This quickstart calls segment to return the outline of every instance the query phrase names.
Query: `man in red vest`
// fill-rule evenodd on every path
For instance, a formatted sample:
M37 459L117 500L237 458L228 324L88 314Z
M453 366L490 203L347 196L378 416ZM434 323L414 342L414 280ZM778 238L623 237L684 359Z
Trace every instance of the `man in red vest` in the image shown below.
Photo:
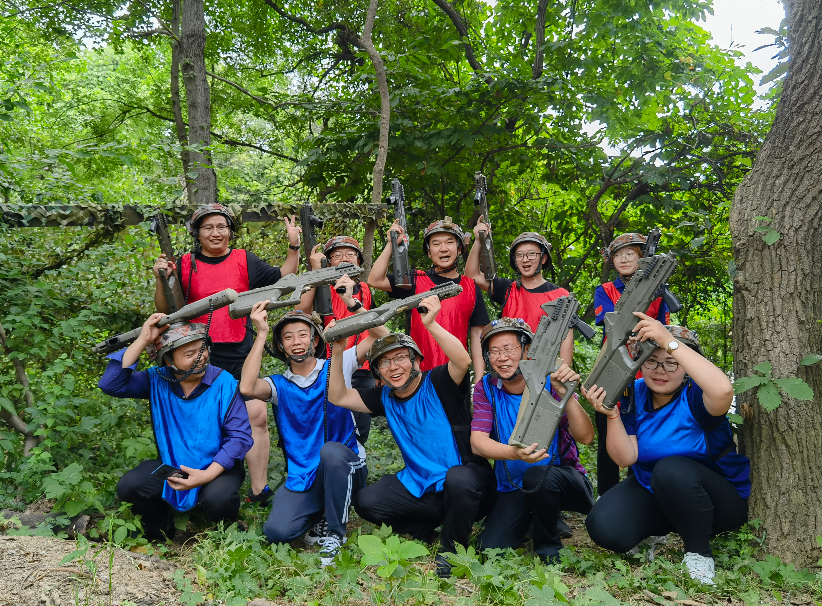
M283 276L296 272L299 261L300 228L293 217L285 220L289 244L286 261L281 268L271 266L247 250L229 248L236 229L236 218L230 209L220 204L215 203L202 206L195 211L187 226L194 239L194 251L181 257L179 266L167 260L162 253L152 269L156 280L155 305L159 312L169 312L159 277L159 270L163 269L168 273L177 271L186 304L205 298L229 287L239 293L274 284ZM212 339L211 364L227 371L239 381L244 361L252 347L254 338L246 319L230 320L226 307L213 312L209 333ZM246 456L251 484L249 500L267 504L273 494L267 486L267 476L270 448L267 405L262 400L247 400L246 405L251 426L254 444ZM209 317L205 315L192 321L206 323Z
M516 275L516 279L497 277L489 282L479 268L479 232L484 231L490 234L490 226L479 221L474 229L475 240L466 263L465 273L482 289L489 293L492 301L502 307L502 317L523 318L532 331L536 331L543 312L540 306L544 303L569 295L568 291L546 280L542 274L543 268L549 265L551 261L550 253L551 245L543 235L533 232L522 232L510 245L509 264ZM573 362L573 330L570 330L560 349L560 356L565 363L571 366Z
M363 253L358 241L350 236L337 236L328 240L322 247L321 252L319 243L314 249L310 257L311 270L321 269L323 258L327 259L330 266L334 267L342 263L352 263L359 267L364 261ZM330 289L333 315L323 317L323 326L327 327L332 320L338 320L353 315L361 308L369 311L373 307L372 294L368 284L361 282L355 282L353 293L355 302L350 309L333 287ZM353 388L367 389L375 386L376 382L371 374L367 360L353 374L351 381ZM359 443L365 444L370 433L371 415L363 413L353 412L359 436ZM302 296L300 304L296 309L312 314L315 289L310 289ZM349 338L344 349L349 349L368 338L370 332L366 330ZM331 347L329 343L327 355L331 357Z
M397 299L424 292L450 281L462 286L462 294L443 300L438 323L450 333L456 336L467 350L469 332L471 339L471 358L476 376L483 376L485 369L480 342L482 328L490 321L481 292L473 280L458 273L457 264L465 244L462 229L447 217L443 220L431 223L424 231L423 251L431 260L434 266L427 272L417 270L411 271L409 287L397 286L397 276L388 273L388 266L392 256L391 231L397 232L399 238L408 239L403 229L395 221L386 237L387 245L373 265L368 280L370 286L387 292L389 297ZM409 335L420 347L423 357L421 371L430 370L449 361L439 344L428 334L417 309L409 312L411 316Z

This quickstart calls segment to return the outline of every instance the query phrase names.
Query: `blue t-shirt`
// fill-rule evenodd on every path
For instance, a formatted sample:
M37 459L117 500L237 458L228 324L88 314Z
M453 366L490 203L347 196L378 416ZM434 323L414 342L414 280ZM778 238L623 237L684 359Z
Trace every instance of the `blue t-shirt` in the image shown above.
M679 394L666 405L654 411L650 391L642 378L634 382L634 409L621 415L627 434L637 436L638 458L632 468L639 482L649 491L652 472L658 460L672 456L683 456L694 460L714 470L727 479L745 500L750 495L750 464L748 458L736 452L730 425L726 416L713 416L705 408L702 389L691 380ZM621 406L622 411L628 410L628 397L623 395Z

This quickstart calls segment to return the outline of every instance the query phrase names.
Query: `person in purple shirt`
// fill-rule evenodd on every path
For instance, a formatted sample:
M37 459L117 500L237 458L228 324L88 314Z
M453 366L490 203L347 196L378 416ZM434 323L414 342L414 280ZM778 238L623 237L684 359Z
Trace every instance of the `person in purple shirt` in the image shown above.
M119 500L131 503L133 512L141 515L145 538L152 540L174 537L173 513L197 509L213 522L236 521L240 505L239 490L245 476L242 460L253 444L248 414L236 380L230 373L209 364L210 342L205 325L185 322L162 328L155 326L165 314L155 313L144 323L140 336L127 348L109 356L110 362L98 385L103 392L114 397L148 399L158 458L144 461L123 475L116 488ZM145 371L135 371L139 357L148 348L150 354L156 353L157 366ZM161 466L169 466L183 472L170 475Z

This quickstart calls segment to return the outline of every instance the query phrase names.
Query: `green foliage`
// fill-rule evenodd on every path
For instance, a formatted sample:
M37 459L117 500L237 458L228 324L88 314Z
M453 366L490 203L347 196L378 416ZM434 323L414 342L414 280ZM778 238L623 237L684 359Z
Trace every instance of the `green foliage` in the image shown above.
M762 234L763 241L769 246L775 244L781 237L778 231L766 225L760 225L754 229L754 231ZM764 223L770 223L773 219L763 216L759 216L755 219Z
M737 395L756 387L759 401L765 410L770 412L778 408L781 403L780 391L788 397L807 401L812 400L814 396L812 388L804 381L798 377L772 379L772 364L768 362L763 362L755 365L754 370L757 374L746 377L737 378L734 382L734 390Z
M362 565L378 565L377 574L384 578L400 578L405 576L409 560L428 555L428 550L420 544L413 541L406 541L391 533L391 529L383 527L383 531L389 533L385 541L374 535L360 535L358 545L364 554L361 561Z

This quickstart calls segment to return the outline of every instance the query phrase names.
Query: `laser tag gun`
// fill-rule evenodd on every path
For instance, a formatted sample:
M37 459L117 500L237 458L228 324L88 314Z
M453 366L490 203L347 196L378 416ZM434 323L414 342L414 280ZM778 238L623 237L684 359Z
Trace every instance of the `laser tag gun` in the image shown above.
M645 312L653 301L660 296L660 291L674 271L678 263L676 257L673 253L640 258L638 270L625 288L613 311L604 314L604 331L606 339L589 375L583 385L587 391L593 385L604 388L606 396L603 406L610 409L616 405L629 383L633 381L642 364L649 358L658 346L651 340L636 343L640 355L635 361L625 346L639 320L632 312Z
M211 296L181 307L178 311L167 315L157 322L158 327L163 327L181 321L189 321L226 306L237 300L238 294L232 289L226 289ZM99 343L92 348L92 353L106 354L116 351L132 343L140 335L142 327L111 337Z
M328 343L359 334L369 328L383 325L398 314L416 308L422 314L429 312L426 307L420 305L421 301L429 296L436 295L442 300L459 295L462 291L462 286L449 282L422 293L415 294L406 298L393 300L369 311L358 313L336 321L333 326L324 331L323 339Z
M334 283L346 274L350 277L356 277L365 270L351 263L342 263L334 267L330 266L300 274L292 274L282 277L273 285L244 292L239 294L236 301L229 306L229 315L231 319L237 319L250 315L253 305L261 301L269 300L266 310L270 310L299 304L301 296L310 289L315 288L318 294L323 287L329 289L328 285ZM290 295L284 299L279 298L286 294Z
M516 424L508 441L509 446L528 447L534 443L538 444L537 449L549 448L553 440L563 413L577 386L576 380L563 383L566 391L562 401L557 401L551 393L549 375L555 373L562 364L559 354L561 345L571 327L582 323L576 315L580 304L572 294L544 304L540 308L546 313L541 318L528 352L527 357L519 362L519 369L526 383L521 402ZM593 328L588 330L595 335Z
M311 270L310 256L313 249L317 244L315 229L322 229L324 223L323 219L313 214L313 207L309 204L303 204L300 211L300 220L304 245L306 264L306 269ZM315 311L322 316L328 316L333 314L329 282L323 282L316 287L313 305ZM328 267L328 260L323 257L322 268ZM240 315L248 315L250 311L249 305L248 312ZM276 298L271 298L273 303ZM286 303L292 305L297 303ZM239 317L231 315L232 318ZM272 306L266 309L273 309ZM281 279L278 285L283 281Z
M478 233L480 246L479 259L479 267L486 280L491 281L497 274L494 249L491 235L487 233L483 230ZM483 217L485 224L491 226L488 206L486 196L487 191L486 178L482 173L476 172L474 177L475 187L474 203Z
M177 276L172 271L171 275L167 276L165 270L160 270L159 275L168 309L169 313L173 313L182 308L185 304L184 296ZM165 254L167 260L171 262L176 262L167 224L166 215L159 213L152 218L150 228L157 236L160 246L161 252Z
M676 295L670 291L667 282L661 286L661 292L657 295L662 297L668 308L671 313L675 313L681 311L684 307ZM661 236L661 232L659 228L652 229L647 238L644 250L644 257L653 257L656 253Z
M392 253L392 260L396 286L408 288L412 286L408 247L407 241L399 240L397 232L391 231ZM387 204L393 207L394 211L394 218L407 235L407 225L404 206L405 201L404 194L404 189L397 178L392 179L391 194L386 200Z

